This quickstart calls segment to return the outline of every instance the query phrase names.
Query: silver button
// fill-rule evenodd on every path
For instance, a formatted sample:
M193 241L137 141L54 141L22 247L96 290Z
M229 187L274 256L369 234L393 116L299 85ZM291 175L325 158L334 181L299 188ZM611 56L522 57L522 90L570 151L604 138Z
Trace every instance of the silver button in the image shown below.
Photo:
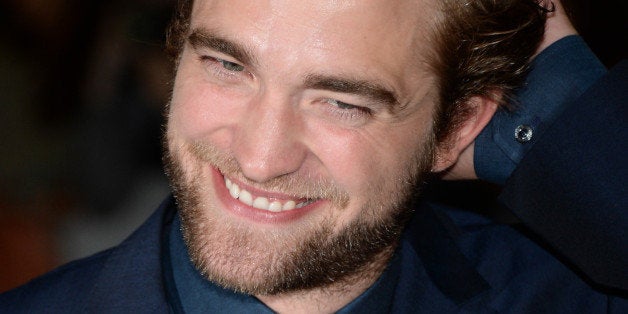
M533 131L531 127L527 125L519 125L515 130L515 138L518 142L523 143L527 142L531 140L533 135Z

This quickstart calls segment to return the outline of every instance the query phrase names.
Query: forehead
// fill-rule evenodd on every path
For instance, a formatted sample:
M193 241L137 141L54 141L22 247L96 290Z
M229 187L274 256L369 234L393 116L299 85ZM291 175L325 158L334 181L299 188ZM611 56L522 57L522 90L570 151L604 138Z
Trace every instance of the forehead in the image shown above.
M249 26L268 33L270 39L273 35L270 31L278 32L276 36L310 32L314 35L335 35L351 41L361 39L371 39L385 40L390 42L408 40L428 26L433 14L433 4L426 0L355 0L351 1L335 0L258 0L254 1L246 0L198 0L193 3L192 23L213 22L243 27ZM360 38L360 34L369 36ZM288 29L288 33L281 31Z
M197 0L194 5L191 22L191 29L202 27L207 28L246 46L264 63L278 69L282 67L295 70L299 67L315 67L317 71L355 71L363 74L384 77L393 80L415 76L430 49L429 36L436 12L434 5L425 0L406 1L376 0L357 0L353 1L331 0L298 1L290 0L217 0L213 1ZM272 60L265 60L263 56L272 56Z

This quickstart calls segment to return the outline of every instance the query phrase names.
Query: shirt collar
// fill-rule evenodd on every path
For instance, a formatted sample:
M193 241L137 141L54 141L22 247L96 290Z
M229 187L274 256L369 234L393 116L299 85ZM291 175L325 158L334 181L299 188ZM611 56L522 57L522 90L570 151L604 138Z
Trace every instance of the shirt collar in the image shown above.
M166 273L164 277L169 297L176 300L170 300L175 312L194 313L272 313L274 312L254 296L247 295L223 288L205 279L195 268L191 262L181 231L179 215L175 215L173 222L168 230L168 248L164 257L166 260L164 264L169 266L164 269ZM368 289L357 298L336 313L362 313L366 312L379 313L388 312L392 305L395 289L399 278L400 268L400 259L396 253L387 268L377 281Z

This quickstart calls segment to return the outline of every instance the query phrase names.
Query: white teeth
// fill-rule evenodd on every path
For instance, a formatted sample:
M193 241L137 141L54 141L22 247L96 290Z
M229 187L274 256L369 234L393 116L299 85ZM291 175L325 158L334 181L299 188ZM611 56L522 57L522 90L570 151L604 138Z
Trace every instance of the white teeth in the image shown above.
M282 204L278 201L274 201L268 206L268 210L274 212L279 212L283 209Z
M263 197L257 197L254 201L252 206L259 209L268 209L269 205L269 202L267 198Z
M251 206L253 203L252 195L247 191L242 189L238 198L239 200L247 205Z
M238 198L241 192L239 186L232 184L230 188L229 189L230 195L234 198Z
M282 210L290 210L295 208L296 203L293 201L289 201L287 202L283 205Z
M233 198L238 199L243 203L249 206L256 208L273 212L277 212L291 210L297 208L301 208L313 202L312 201L308 201L296 204L296 201L290 200L283 204L279 201L276 200L271 202L268 198L264 197L256 197L254 200L251 193L245 190L240 188L237 184L225 177L225 185L228 189L229 193Z
M304 202L297 204L296 204L295 208L301 208L310 204L314 202L311 200Z

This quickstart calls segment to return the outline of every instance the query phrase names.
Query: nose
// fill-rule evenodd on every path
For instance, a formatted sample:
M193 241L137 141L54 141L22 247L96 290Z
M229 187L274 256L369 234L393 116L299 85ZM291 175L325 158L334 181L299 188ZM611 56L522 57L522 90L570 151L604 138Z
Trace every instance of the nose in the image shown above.
M295 108L288 97L273 97L269 92L257 97L248 104L247 111L236 128L232 150L244 176L253 181L262 183L277 177L295 172L301 167L307 155L307 148L301 140L301 124Z

